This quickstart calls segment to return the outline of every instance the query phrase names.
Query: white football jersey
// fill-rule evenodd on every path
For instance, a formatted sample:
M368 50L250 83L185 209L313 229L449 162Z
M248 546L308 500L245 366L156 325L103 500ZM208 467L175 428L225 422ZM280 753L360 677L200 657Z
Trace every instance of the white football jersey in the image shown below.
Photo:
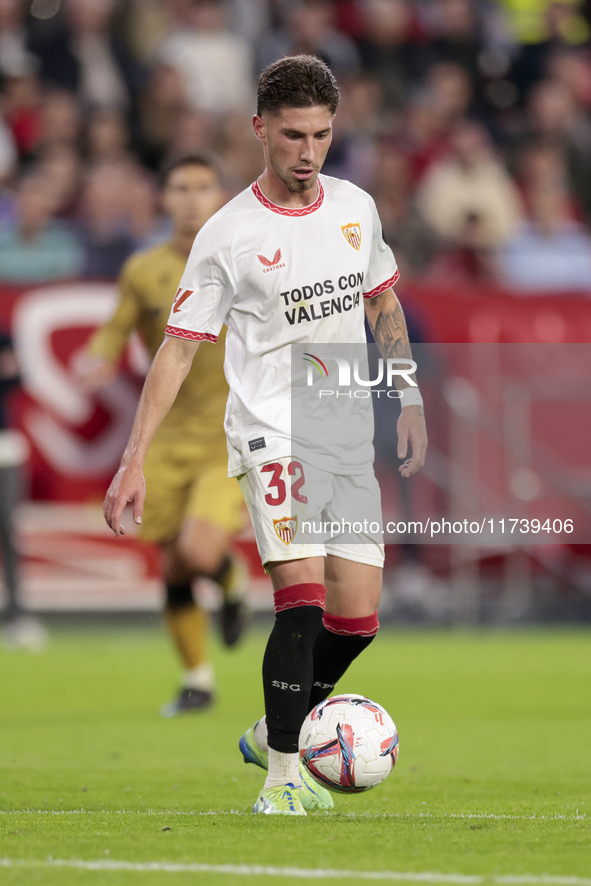
M365 337L363 297L371 298L393 286L398 278L396 262L384 239L375 203L368 194L349 182L320 175L317 201L304 208L292 209L274 205L264 196L257 182L238 195L208 221L196 238L170 314L166 334L196 341L216 341L224 322L227 326L225 373L230 389L225 422L228 444L230 476L238 476L258 464L291 454L291 345L295 343L364 343ZM359 467L367 471L367 454Z

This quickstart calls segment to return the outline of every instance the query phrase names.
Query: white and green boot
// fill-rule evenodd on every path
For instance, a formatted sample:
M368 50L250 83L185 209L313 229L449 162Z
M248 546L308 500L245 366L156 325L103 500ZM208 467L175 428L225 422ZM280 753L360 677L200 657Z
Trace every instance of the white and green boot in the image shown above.
M301 797L301 803L306 811L324 811L334 808L334 803L331 794L311 777L304 765L300 762L299 769L302 782ZM268 767L268 754L259 747L254 737L255 723L253 727L249 728L241 737L239 741L239 747L245 763L252 763L267 771ZM262 791L260 797L267 792Z
M304 816L307 814L302 803L302 788L296 788L290 783L285 785L277 786L261 790L258 798L253 808L253 813L272 815L295 815Z

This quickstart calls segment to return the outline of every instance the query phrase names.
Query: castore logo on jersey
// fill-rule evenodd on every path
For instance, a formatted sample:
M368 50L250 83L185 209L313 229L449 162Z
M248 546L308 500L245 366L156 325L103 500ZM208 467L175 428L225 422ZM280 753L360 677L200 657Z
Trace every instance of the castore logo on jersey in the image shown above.
M278 248L275 253L272 260L268 259L263 255L257 254L258 261L263 265L263 274L273 270L277 270L285 267L285 263L281 262L282 254L281 248Z

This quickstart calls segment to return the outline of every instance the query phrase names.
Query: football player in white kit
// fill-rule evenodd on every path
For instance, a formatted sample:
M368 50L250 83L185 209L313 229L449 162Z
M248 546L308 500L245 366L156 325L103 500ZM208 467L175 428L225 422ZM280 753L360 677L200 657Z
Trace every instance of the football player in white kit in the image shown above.
M228 445L230 475L238 478L253 521L260 556L273 582L276 618L262 662L266 715L239 739L243 758L269 771L254 808L256 813L296 815L333 806L331 795L311 780L299 765L298 736L307 712L328 696L349 665L377 634L384 551L381 530L314 543L300 534L291 513L302 507L307 515L344 516L349 487L360 494L368 515L380 514L379 489L373 473L371 441L330 471L311 446L305 458L293 458L291 419L292 345L322 343L364 344L366 315L384 357L410 358L410 350L403 312L392 288L398 276L395 260L384 239L372 197L350 183L319 175L330 144L339 91L331 71L320 59L299 55L274 62L260 74L254 131L262 146L266 165L261 178L214 215L197 236L171 312L165 338L148 374L127 448L105 499L104 517L116 536L124 534L121 518L125 505L132 502L134 521L141 522L145 489L142 467L151 438L169 409L201 343L215 342L224 323L228 326L225 371L230 390L225 423ZM419 390L401 382L403 396L397 430L401 476L409 477L422 467L428 445Z

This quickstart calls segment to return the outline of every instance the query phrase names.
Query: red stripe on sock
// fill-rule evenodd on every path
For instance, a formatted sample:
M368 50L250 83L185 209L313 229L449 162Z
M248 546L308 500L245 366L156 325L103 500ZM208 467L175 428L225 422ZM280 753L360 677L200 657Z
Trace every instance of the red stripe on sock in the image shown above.
M274 604L276 613L292 608L304 606L317 606L324 610L326 590L324 585L319 583L304 583L287 587L274 592Z
M370 616L359 618L349 618L337 616L325 612L323 622L326 629L336 634L348 636L354 635L361 636L370 637L375 635L379 629L378 610Z

